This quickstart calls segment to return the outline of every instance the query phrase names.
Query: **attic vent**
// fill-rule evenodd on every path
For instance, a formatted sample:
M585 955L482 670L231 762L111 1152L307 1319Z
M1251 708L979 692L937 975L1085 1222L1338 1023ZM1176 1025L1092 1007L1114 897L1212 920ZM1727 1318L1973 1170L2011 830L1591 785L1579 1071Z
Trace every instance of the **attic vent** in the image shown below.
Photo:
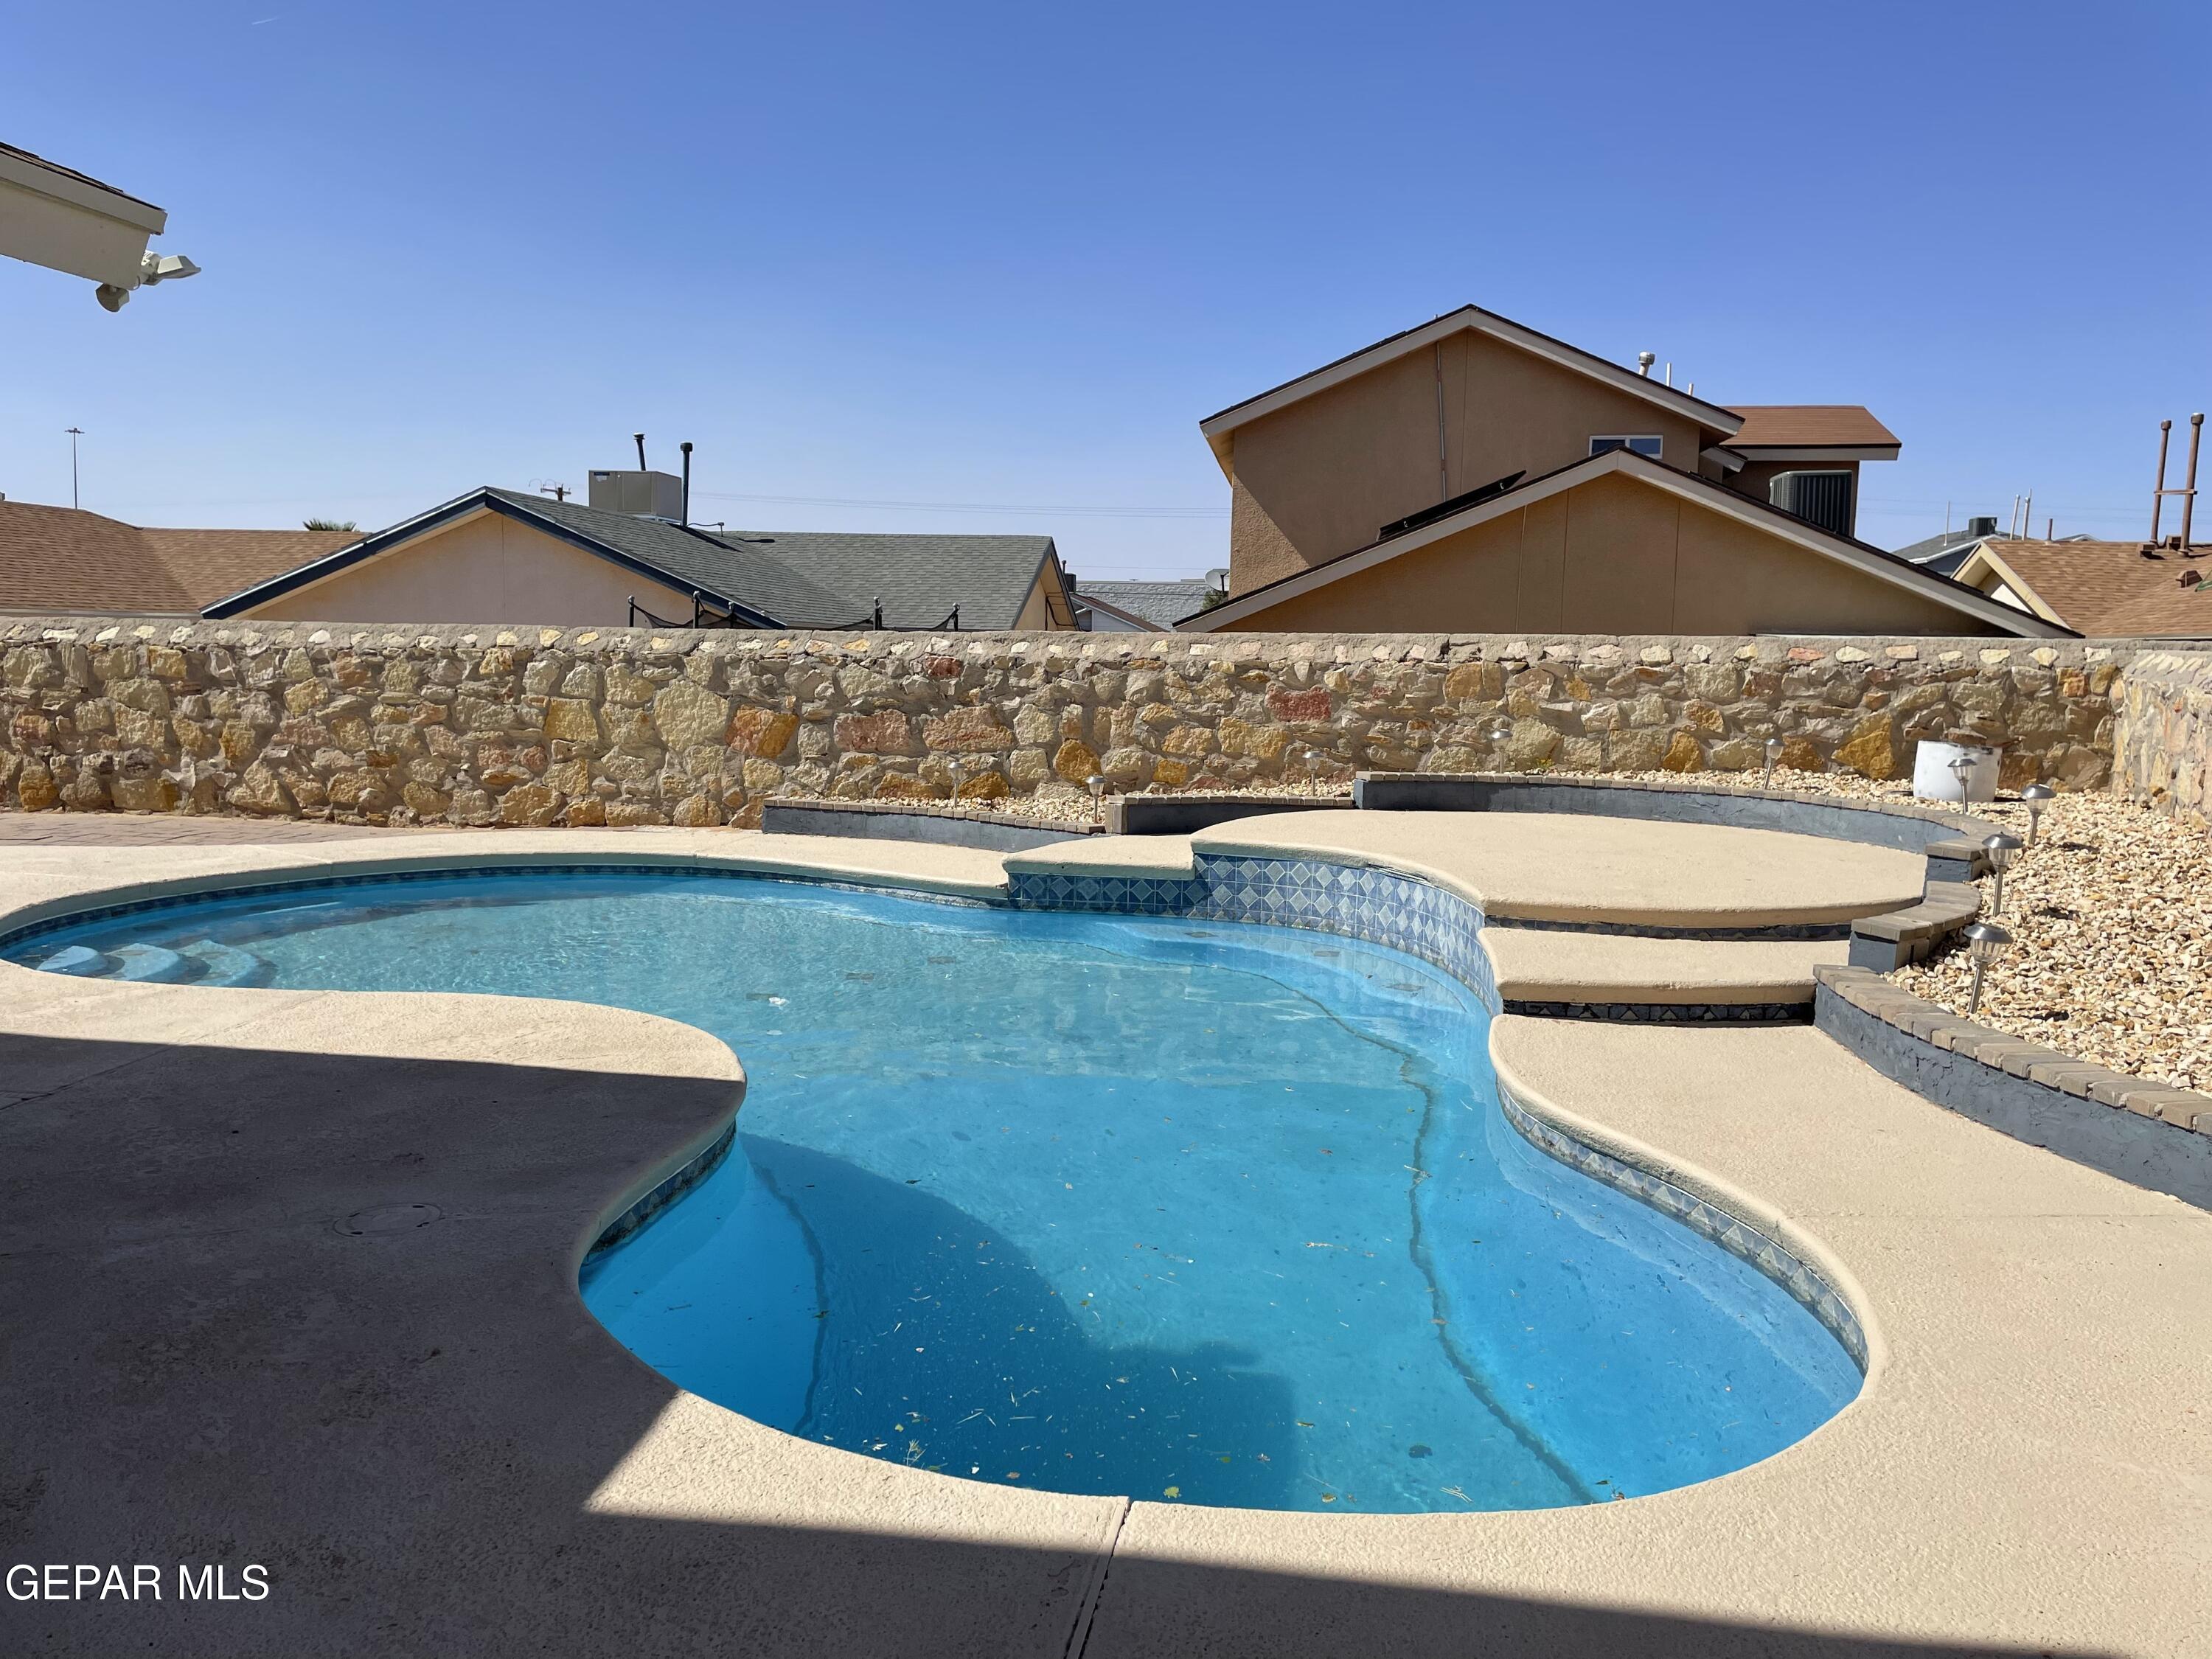
M1847 471L1786 471L1774 476L1769 487L1771 505L1838 536L1850 537L1853 532L1853 475Z

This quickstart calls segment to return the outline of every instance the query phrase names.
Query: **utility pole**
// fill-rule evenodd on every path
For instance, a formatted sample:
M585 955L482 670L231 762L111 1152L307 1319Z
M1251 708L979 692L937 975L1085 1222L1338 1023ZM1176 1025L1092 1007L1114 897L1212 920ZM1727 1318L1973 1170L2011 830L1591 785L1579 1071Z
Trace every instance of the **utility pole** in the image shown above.
M78 439L82 435L82 429L74 427L65 429L71 439L72 487L72 509L77 510L79 504Z

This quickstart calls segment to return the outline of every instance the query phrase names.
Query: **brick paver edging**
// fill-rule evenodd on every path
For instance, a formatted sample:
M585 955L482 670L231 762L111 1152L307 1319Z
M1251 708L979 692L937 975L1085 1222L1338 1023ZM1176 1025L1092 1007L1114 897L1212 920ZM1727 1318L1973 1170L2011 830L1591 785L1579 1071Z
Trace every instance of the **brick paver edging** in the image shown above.
M1814 1024L1882 1073L1939 1104L2021 1139L2132 1182L2212 1210L2212 1097L2112 1071L1972 1021L1899 988L1879 974L1859 967L1825 966L1816 969Z

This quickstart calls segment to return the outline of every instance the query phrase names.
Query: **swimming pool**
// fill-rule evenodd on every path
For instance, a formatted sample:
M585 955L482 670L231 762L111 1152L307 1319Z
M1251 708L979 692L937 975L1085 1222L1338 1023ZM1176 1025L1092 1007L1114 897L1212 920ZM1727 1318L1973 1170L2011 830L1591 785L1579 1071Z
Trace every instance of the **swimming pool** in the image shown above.
M619 1340L691 1391L805 1438L968 1479L1194 1503L1328 1511L1540 1508L1656 1492L1742 1468L1807 1434L1856 1395L1861 1375L1834 1337L1771 1279L1668 1217L1538 1151L1501 1115L1486 1058L1486 1014L1467 987L1410 956L1329 935L1250 925L1002 909L731 875L522 871L266 890L102 917L16 940L10 959L106 976L344 989L483 991L604 1002L686 1020L728 1041L750 1079L733 1151L677 1204L585 1266L584 1300Z

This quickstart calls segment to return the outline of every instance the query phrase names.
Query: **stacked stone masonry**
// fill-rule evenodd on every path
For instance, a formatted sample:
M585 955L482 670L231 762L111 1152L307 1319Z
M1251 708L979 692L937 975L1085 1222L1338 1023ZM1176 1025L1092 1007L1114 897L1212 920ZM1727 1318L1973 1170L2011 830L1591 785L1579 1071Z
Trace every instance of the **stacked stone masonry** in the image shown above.
M2154 651L2136 656L2117 692L2119 715L2116 739L2116 787L2132 798L2200 827L2212 821L2212 653Z
M803 634L458 626L408 629L27 617L0 623L0 806L304 817L379 823L754 825L769 799L939 799L1079 797L1094 772L1117 792L1240 789L1288 780L1340 784L1358 770L1751 771L1778 735L1786 767L1905 776L1918 738L2005 744L2004 782L2094 789L2110 781L2125 643L1930 639L1253 635Z

